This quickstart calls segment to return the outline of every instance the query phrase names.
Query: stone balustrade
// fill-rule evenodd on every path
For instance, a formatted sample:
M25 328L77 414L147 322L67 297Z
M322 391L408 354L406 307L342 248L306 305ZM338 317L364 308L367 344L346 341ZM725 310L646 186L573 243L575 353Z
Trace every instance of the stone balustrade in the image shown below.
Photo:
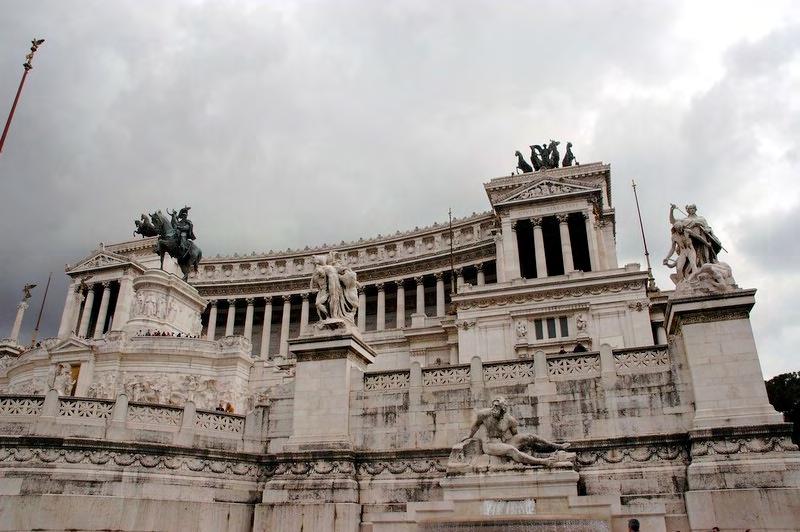
M125 394L120 395L114 400L58 396L54 389L44 396L20 395L0 395L0 432L36 436L85 437L139 443L161 443L203 448L222 449L237 451L262 452L266 447L267 436L261 433L266 412L266 408L258 407L247 415L196 409L194 403L188 402L182 407L154 404L129 402Z
M581 380L632 374L663 372L670 371L671 361L666 345L660 345L612 350L605 345L601 351L545 355L546 375L537 375L535 361L530 359L515 359L496 362L483 362L476 356L470 364L439 366L421 368L414 362L410 370L399 370L370 372L364 373L363 390L367 392L382 392L390 390L406 390L413 387L424 387L473 385L477 382L484 387L501 386L534 382L538 376L547 381Z

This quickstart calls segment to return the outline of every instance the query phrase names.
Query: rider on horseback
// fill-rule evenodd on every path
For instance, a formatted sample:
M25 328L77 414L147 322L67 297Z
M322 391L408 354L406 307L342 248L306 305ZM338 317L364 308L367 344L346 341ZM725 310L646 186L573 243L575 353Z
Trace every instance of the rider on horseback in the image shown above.
M193 230L193 223L188 218L189 206L185 206L178 213L177 219L173 216L173 227L179 235L179 249L183 258L185 258L190 248L189 240L195 240L195 236Z

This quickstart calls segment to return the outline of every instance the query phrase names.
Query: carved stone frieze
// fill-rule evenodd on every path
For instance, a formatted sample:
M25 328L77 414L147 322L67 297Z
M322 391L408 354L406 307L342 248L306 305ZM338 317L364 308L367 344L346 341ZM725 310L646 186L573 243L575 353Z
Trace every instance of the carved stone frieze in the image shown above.
M783 435L769 436L764 435L751 437L733 438L708 439L692 442L690 454L694 457L699 457L716 455L727 456L743 453L759 454L773 452L798 451L798 446L793 443L789 436Z
M442 474L446 472L446 466L442 459L434 458L417 458L415 459L383 460L367 461L358 464L358 474L361 476L376 476L384 474L396 475L411 474L422 474L431 473Z
M581 466L590 466L606 464L634 463L657 462L655 461L689 463L689 454L686 446L679 444L644 444L646 445L625 446L602 449L577 450L577 463Z
M607 283L602 285L537 291L523 294L499 294L475 299L459 300L453 301L457 308L463 310L520 304L570 298L577 298L600 295L607 293L619 293L627 291L639 291L644 289L645 284L642 280L616 283Z

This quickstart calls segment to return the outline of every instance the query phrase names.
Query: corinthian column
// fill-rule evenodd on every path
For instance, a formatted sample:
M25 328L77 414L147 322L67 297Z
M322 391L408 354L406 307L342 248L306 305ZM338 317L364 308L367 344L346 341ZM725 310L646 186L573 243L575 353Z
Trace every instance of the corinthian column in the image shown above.
M484 286L485 284L484 263L480 263L476 265L477 273L477 285L480 286Z
M561 239L561 245L563 260L565 274L574 271L574 267L572 255L572 249L569 232L568 223L568 214L561 214L556 216L559 222L560 235Z
M236 304L236 299L227 299L229 306L226 319L226 328L225 335L229 336L233 335L234 331Z
M63 337L69 335L71 331L71 327L74 331L74 315L76 306L75 303L77 299L76 296L76 291L78 286L76 283L72 283L68 288L66 298L58 331L58 337Z
M18 304L16 316L12 328L10 338L14 343L18 343L18 340L25 311L29 306L26 298Z
M263 323L260 353L261 359L267 359L269 352L269 347L271 336L272 312L272 298L268 296L265 299L264 323Z
M254 298L246 298L246 311L244 331L243 336L252 342L253 314L254 316Z
M455 273L457 277L456 286L456 291L459 292L464 285L464 283L463 268L460 267L455 269Z
M376 331L381 331L385 330L385 300L384 283L376 283L376 287L378 291L377 300L377 316Z
M283 301L282 318L280 334L280 356L284 358L288 358L288 339L290 322L291 300L291 295L282 295Z
M396 324L397 328L401 329L405 328L405 303L404 280L395 280L397 287Z
M425 315L424 284L424 276L416 276L414 278L416 285L416 314L421 315Z
M590 263L591 271L596 271L600 269L599 266L597 248L597 241L591 214L584 212L582 214L585 222L586 232L588 243Z
M365 290L363 286L359 286L358 290L359 298L358 310L357 314L358 328L360 331L364 332L366 327L366 297Z
M505 270L504 281L510 281L521 277L520 270L520 265L516 233L516 223L508 219L504 219L501 223L502 246L503 252L503 263Z
M127 271L119 280L119 287L116 305L113 313L112 322L110 326L110 330L121 331L127 323L130 317L132 300L134 295L133 286L133 278Z
M110 296L110 282L106 281L102 282L103 290L98 316L95 327L93 338L98 339L102 337L107 316Z
M542 229L541 225L543 221L541 217L531 218L531 223L533 227L533 235L536 271L537 278L546 278L548 275Z
M78 334L81 337L86 337L88 333L89 323L93 309L94 297L94 292L93 285L89 285L87 292L85 303Z
M302 335L305 330L308 326L309 322L309 293L301 293L301 313L300 334Z
M215 334L217 323L217 300L211 300L210 304L209 314L206 339L212 342L215 338Z
M436 313L437 317L441 317L445 316L445 296L443 274L442 272L437 272L434 274L436 281Z

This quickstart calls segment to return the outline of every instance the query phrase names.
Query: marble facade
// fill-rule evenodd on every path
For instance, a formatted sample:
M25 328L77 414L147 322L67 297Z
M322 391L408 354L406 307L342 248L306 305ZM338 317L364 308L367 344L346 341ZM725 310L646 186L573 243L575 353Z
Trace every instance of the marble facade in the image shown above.
M483 185L492 210L454 220L452 232L442 224L333 246L204 259L187 284L179 280L174 263L161 273L149 238L107 245L66 269L71 280L57 336L30 350L8 340L0 365L0 530L35 528L201 530L421 530L466 518L536 520L545 515L620 531L635 516L650 530L744 529L789 531L800 518L800 454L789 438L789 427L768 403L749 320L755 291L736 288L722 294L648 291L648 274L636 264L618 265L610 165L593 163L492 179ZM489 406L494 396L505 395L520 426L551 440L573 442L577 469L550 473L519 471L503 476L448 477L446 466L451 447L468 433L474 409ZM359 275L357 331L346 337L314 338L308 325L316 320L309 284L316 256L332 251ZM56 373L66 365L76 380L68 394L53 390ZM69 502L90 504L94 514L54 509ZM152 514L170 515L160 524Z

